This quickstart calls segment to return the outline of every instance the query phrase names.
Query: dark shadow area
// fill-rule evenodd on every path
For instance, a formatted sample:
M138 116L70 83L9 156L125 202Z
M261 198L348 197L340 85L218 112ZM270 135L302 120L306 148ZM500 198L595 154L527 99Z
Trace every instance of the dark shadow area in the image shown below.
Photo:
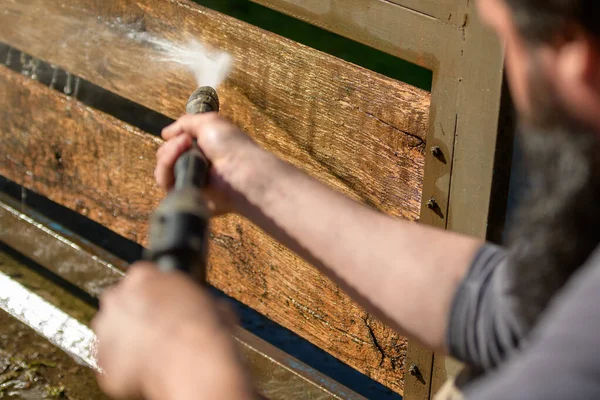
M517 170L518 155L515 151L515 133L517 129L517 117L506 79L504 79L501 94L501 105L499 117L498 134L494 159L494 166L490 199L490 205L488 221L487 240L500 245L504 242L505 234L512 208L515 201L514 197L516 188L512 184L514 178L512 174Z
M409 84L431 92L433 75L431 71L396 57L310 24L283 14L247 0L192 0L198 4L230 16L321 51L389 77Z

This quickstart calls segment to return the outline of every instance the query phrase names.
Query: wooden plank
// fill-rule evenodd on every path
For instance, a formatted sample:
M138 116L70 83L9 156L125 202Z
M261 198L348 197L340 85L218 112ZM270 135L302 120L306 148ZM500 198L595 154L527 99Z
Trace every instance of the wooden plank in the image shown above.
M80 238L43 216L23 207L6 195L0 193L0 241L65 279L69 282L95 297L99 296L104 289L116 283L124 274L126 263L111 254Z
M429 97L426 92L387 78L225 16L184 1L118 0L103 1L79 0L66 3L56 0L29 0L14 2L2 0L7 11L0 16L0 40L40 58L52 62L105 88L171 117L178 117L196 83L181 66L152 61L166 56L159 48L131 35L138 29L176 43L187 43L190 36L216 48L229 51L236 59L232 77L219 89L224 113L266 147L316 176L326 176L334 187L385 212L415 220L419 212L423 162L424 143L428 126Z
M443 22L457 24L463 24L465 20L465 8L469 0L388 0L391 2L409 8L418 12L435 18Z
M147 244L147 219L162 195L153 183L154 153L160 141L108 116L89 108L34 81L0 67L0 89L4 94L0 99L0 138L4 150L0 164L0 174L82 214L139 243ZM403 384L403 362L406 350L406 341L393 331L374 320L327 279L266 236L255 227L235 215L214 221L210 263L209 279L212 284L292 330L367 375L399 392Z
M456 11L446 24L448 7L438 10L434 3L450 4L450 0L397 0L391 1L379 0L253 0L254 2L312 24L432 70L438 69L441 55L450 44L460 40L460 28L465 16ZM432 11L434 16L438 11L442 20L431 17L427 13ZM428 12L420 12L422 2L424 10Z
M373 1L369 0L349 0L344 1L334 0L251 0L268 7L294 15L297 14L303 14L307 11L317 16L316 21L310 19L306 21L318 25L320 20L324 21L331 20L335 21L340 13L344 13L352 17L349 21L356 21L356 15L373 6L378 5L391 10L397 5L422 15L437 20L433 23L456 24L462 24L464 20L464 9L466 4L466 0L380 0ZM377 25L369 28L378 29ZM350 39L355 39L351 35Z

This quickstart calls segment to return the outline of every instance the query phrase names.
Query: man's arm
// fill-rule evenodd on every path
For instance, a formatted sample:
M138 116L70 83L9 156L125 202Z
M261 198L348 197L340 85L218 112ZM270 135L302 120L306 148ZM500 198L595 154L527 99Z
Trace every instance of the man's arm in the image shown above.
M229 202L232 210L248 218L293 251L323 271L372 313L403 334L417 339L437 350L445 350L445 331L451 302L458 286L482 241L395 219L368 208L344 196L262 149L247 138L238 128L215 115L184 116L162 134L169 141L158 152L157 180L165 187L172 181L172 165L182 151L189 147L190 136L196 137L200 146L213 163L212 187L209 192L218 192L216 202Z

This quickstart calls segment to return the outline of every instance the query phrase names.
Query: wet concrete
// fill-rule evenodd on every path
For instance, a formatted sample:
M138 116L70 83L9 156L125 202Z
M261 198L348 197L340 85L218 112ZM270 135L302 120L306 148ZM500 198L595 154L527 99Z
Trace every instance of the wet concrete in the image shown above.
M0 310L0 399L41 399L45 398L76 399L107 399L101 392L96 383L93 372L89 369L78 364L66 354L62 352L25 325L14 319L8 314Z
M95 381L94 373L88 368L78 364L71 358L34 331L0 309L0 399L41 399L48 398L80 400L109 399L102 394ZM50 282L21 264L8 254L0 252L0 271L11 276L22 284L83 322L89 321L94 313L94 308L73 296L60 287Z

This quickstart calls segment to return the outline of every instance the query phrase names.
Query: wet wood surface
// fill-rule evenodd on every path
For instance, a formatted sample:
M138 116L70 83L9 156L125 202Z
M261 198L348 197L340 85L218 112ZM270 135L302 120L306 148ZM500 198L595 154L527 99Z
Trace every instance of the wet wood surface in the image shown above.
M264 146L349 195L391 214L415 220L419 214L423 176L425 140L428 127L429 93L390 79L231 18L185 1L127 0L90 1L26 0L16 2L1 0L5 13L0 15L0 40L37 57L56 64L105 88L173 118L181 115L186 101L197 83L182 65L161 61L170 57L173 44L186 45L193 38L211 47L230 52L236 61L231 76L219 90L223 112Z
M57 399L80 400L109 400L98 387L93 371L79 363L27 326L0 309L0 399ZM10 255L0 250L0 272L7 275L45 300L59 307L72 317L84 323L89 323L96 310L92 307L58 286L51 283Z
M91 295L97 297L108 287L118 282L126 269L126 263L109 253L63 228L59 225L40 214L28 209L7 195L0 193L0 241L61 277Z
M5 94L0 97L0 139L3 149L0 165L0 174L82 214L139 243L147 244L148 218L164 194L153 183L154 154L160 140L86 106L19 74L0 66L0 91ZM406 349L406 340L372 318L327 279L242 218L230 216L213 222L209 278L211 284L299 334L343 361L397 391L402 392L404 360ZM327 181L327 175L319 177Z

